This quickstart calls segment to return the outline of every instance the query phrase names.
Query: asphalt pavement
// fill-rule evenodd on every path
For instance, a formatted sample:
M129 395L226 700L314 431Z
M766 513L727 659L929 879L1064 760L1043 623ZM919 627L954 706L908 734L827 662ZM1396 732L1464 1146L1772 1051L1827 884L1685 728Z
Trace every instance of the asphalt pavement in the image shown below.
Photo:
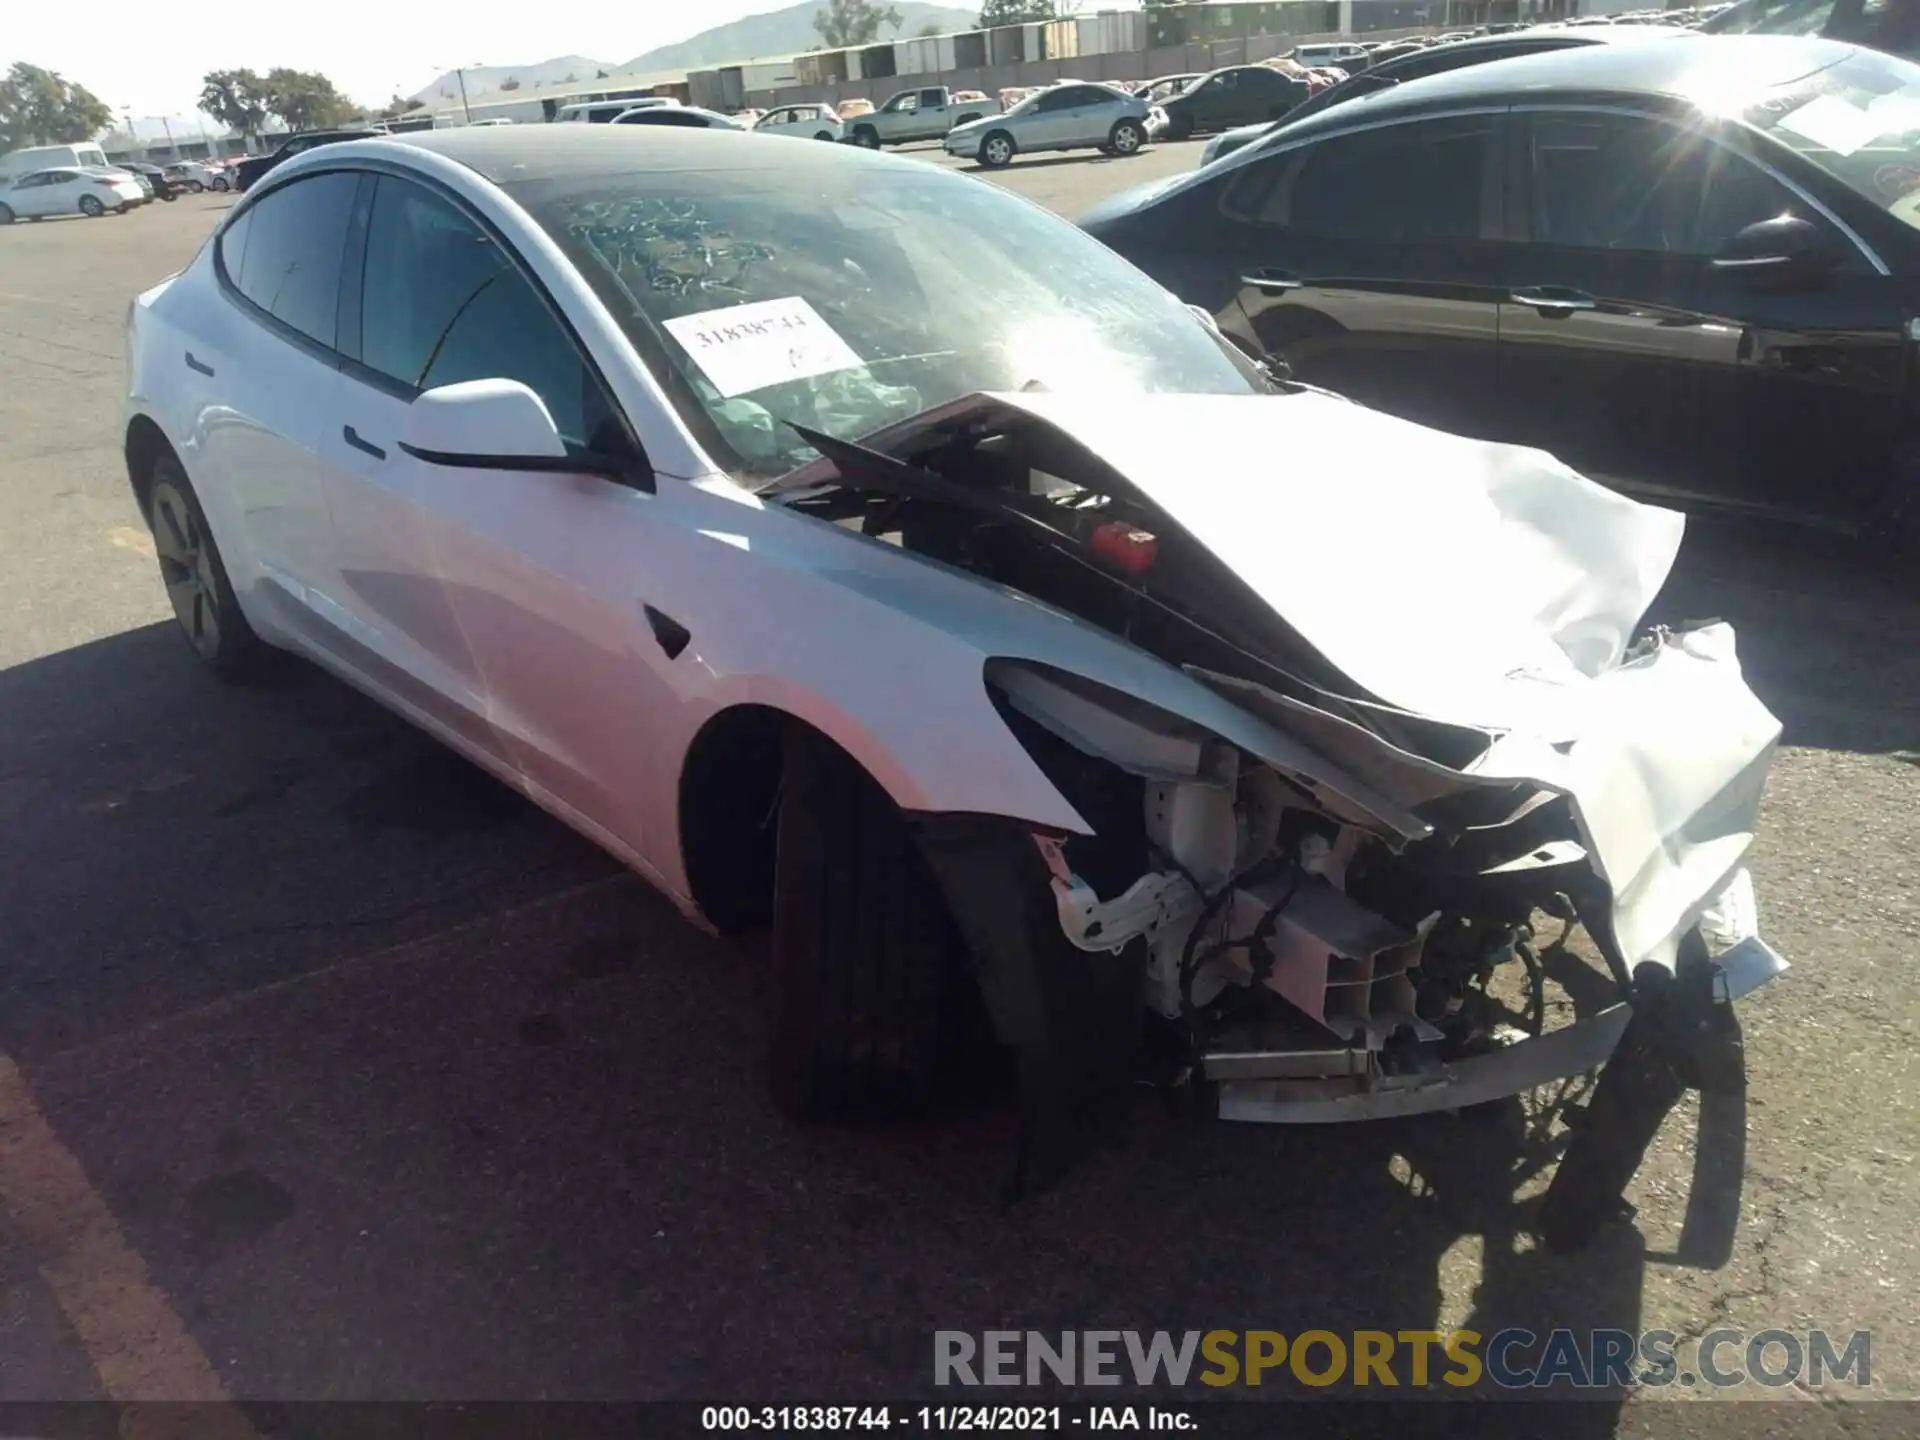
M1141 1103L1126 1141L1010 1211L999 1206L1014 1118L999 1098L908 1125L809 1128L776 1118L761 1092L761 946L708 939L592 847L336 683L303 668L261 691L216 685L174 633L119 453L122 327L129 297L190 259L228 201L206 195L116 218L15 225L0 236L0 1398L867 1400L926 1391L936 1329L1471 1329L1872 1330L1875 1390L1920 1394L1920 1170L1920 1004L1911 966L1920 929L1920 591L1827 541L1699 526L1658 613L1733 619L1754 685L1787 724L1754 855L1765 931L1796 967L1743 1008L1751 1083L1745 1115L1676 1111L1630 1193L1639 1214L1573 1257L1542 1254L1524 1228L1557 1146L1542 1096L1457 1117L1319 1130L1227 1126ZM1112 190L1193 164L1197 145L1125 159L1032 157L995 179L1070 216ZM1449 577L1440 554L1428 576L1355 576L1411 606ZM1590 1434L1646 1424L1637 1401L1585 1411ZM1843 1433L1856 1416L1808 1405L1794 1433ZM1722 1251L1710 1219L1738 1208L1738 1229Z

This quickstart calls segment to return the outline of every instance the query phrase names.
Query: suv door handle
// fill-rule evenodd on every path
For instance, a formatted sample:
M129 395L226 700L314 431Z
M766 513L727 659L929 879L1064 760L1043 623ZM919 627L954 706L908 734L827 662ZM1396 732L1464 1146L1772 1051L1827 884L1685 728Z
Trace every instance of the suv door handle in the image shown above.
M1517 287L1509 292L1509 299L1513 302L1530 306L1547 318L1562 317L1576 312L1591 311L1597 308L1597 303L1591 295L1566 287L1554 286Z
M352 447L376 458L385 460L387 451L361 437L351 424L343 427L343 439Z
M185 362L188 368L202 375L211 378L216 374L214 368L198 360L191 351L187 351L184 356Z
M1242 283L1268 294L1275 294L1290 290L1301 288L1303 281L1292 272L1270 267L1255 267L1244 272L1241 277Z

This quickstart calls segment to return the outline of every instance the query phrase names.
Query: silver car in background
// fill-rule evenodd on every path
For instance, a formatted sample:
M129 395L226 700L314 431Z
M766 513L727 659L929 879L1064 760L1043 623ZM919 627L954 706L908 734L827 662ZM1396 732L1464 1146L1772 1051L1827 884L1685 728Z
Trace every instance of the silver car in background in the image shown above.
M1166 114L1160 107L1108 84L1068 82L1050 86L1024 99L1007 112L953 127L943 141L949 154L973 158L988 168L1001 168L1022 152L1093 148L1119 156L1133 155L1166 128Z

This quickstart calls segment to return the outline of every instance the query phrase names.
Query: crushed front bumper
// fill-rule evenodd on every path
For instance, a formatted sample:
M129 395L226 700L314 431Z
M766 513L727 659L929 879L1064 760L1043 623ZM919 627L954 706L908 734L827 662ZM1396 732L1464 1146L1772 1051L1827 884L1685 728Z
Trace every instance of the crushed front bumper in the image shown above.
M1589 1017L1536 1038L1526 1039L1484 1055L1407 1075L1356 1074L1349 1077L1296 1080L1221 1080L1218 1114L1222 1119L1281 1124L1316 1124L1395 1118L1464 1108L1513 1095L1594 1069L1608 1061L1626 1028L1633 1007L1621 1001ZM1756 935L1714 958L1716 998L1731 1003L1786 971L1789 963Z

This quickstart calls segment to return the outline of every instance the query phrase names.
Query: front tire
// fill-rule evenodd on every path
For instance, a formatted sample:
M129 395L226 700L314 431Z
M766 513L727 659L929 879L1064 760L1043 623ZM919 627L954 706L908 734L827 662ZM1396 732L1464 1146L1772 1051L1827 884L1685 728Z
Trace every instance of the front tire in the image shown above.
M1108 145L1111 153L1123 158L1137 154L1146 143L1145 129L1136 121L1129 119L1117 121L1111 130Z
M819 141L833 142L835 138L831 132L823 131L817 133L814 138Z
M877 129L871 125L860 125L855 127L852 137L854 143L864 148L876 150L882 147Z
M105 212L104 204L96 197L91 195L82 195L78 202L78 208L81 214L89 218L98 218Z
M1194 122L1189 118L1176 116L1169 119L1167 131L1167 139L1177 142L1183 142L1192 138L1194 133Z
M229 182L223 178L216 178L213 182L211 188L217 193L225 192L229 190L230 186Z
M154 465L148 490L147 517L163 582L182 633L206 665L223 680L244 681L267 671L276 653L256 635L242 613L203 510L178 460L165 454Z
M958 933L903 817L879 784L831 741L797 724L787 734L777 833L773 926L769 1084L781 1111L803 1120L909 1114L932 1101L941 1074L943 998L966 976Z
M190 193L195 194L203 193L206 187L202 182L196 181L189 181L187 187Z
M0 226L11 225L15 219L15 214L6 204L0 204Z
M1012 136L1004 130L995 130L983 138L977 155L978 163L987 168L1002 168L1008 165L1017 152L1017 146Z

